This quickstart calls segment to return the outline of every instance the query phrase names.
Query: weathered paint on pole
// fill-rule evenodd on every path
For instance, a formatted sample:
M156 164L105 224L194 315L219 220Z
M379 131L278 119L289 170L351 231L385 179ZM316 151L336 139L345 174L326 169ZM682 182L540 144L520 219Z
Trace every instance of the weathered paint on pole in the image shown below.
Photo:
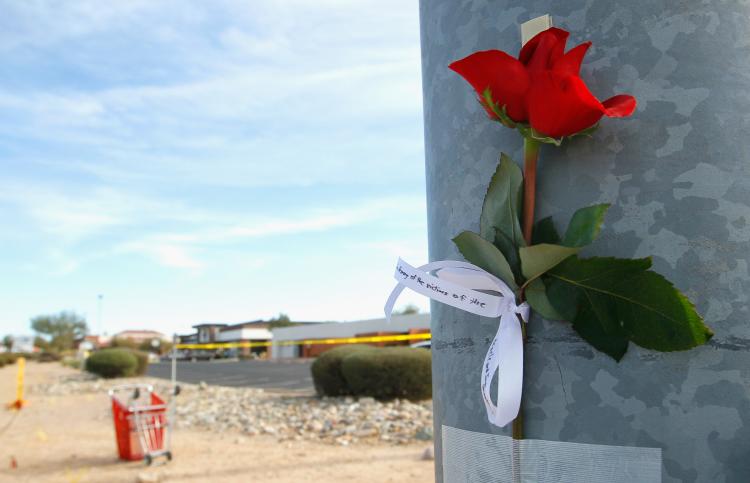
M421 0L421 22L430 260L461 259L450 239L463 230L477 231L481 202L501 150L521 161L521 141L517 133L487 120L470 87L446 65L477 50L494 49L518 52L520 23L549 12L556 26L571 31L570 47L586 40L594 41L581 75L599 99L624 91L638 97L638 110L629 120L605 120L593 139L579 139L558 149L546 145L541 153L536 217L552 215L562 227L576 208L596 203L612 202L602 237L583 255L654 256L654 269L669 278L693 300L716 334L708 345L687 352L659 353L632 346L620 364L584 344L568 325L533 317L527 346L524 403L526 437L545 440L663 448L662 477L665 482L742 482L750 480L750 322L748 318L750 231L750 158L747 147L750 136L750 6L745 2L682 2L659 0L554 2ZM485 433L509 434L510 428L501 431L488 424L479 389L479 369L498 322L433 303L433 364L437 479L442 482L441 425Z

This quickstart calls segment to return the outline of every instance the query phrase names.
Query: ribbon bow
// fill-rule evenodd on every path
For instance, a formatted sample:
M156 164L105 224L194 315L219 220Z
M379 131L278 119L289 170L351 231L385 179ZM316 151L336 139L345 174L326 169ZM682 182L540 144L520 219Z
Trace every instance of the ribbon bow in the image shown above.
M521 327L517 315L526 323L529 316L529 306L525 303L517 305L513 291L499 278L470 263L455 261L437 261L415 268L399 258L394 275L398 283L391 293L385 305L386 318L389 322L395 303L405 286L432 299L472 313L487 317L500 317L497 333L487 351L481 373L481 389L489 422L502 428L517 417L520 408L523 379L523 344ZM497 404L493 403L490 392L490 387L494 374L498 372ZM496 291L500 296L485 293L480 291Z

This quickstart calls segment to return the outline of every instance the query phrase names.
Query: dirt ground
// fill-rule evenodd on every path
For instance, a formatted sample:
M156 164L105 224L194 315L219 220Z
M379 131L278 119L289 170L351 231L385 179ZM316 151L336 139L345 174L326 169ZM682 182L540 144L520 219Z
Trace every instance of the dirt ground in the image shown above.
M222 434L203 431L178 429L173 436L174 460L169 464L147 468L142 462L123 462L118 460L108 395L52 396L28 395L29 403L3 432L14 413L4 410L4 403L14 400L16 365L0 369L0 452L0 482L64 482L77 483L100 482L136 482L140 478L154 477L166 482L296 482L434 482L433 462L419 459L427 444L399 446L375 445L342 447L310 442L278 442L271 436L246 437L234 432ZM41 364L29 363L26 372L27 385L50 382L59 375L72 372L56 363Z

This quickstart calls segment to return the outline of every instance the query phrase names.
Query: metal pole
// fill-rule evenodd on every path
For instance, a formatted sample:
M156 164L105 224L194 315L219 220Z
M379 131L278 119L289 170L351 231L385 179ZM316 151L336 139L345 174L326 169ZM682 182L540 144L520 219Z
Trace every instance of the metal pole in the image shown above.
M103 307L102 309L103 301L103 294L98 294L97 299L98 330L101 337L104 335L103 320Z
M171 452L171 440L175 422L174 418L175 416L175 408L177 392L176 373L177 375L177 357L176 359L178 335L174 333L173 338L173 345L171 351L171 388L170 401L168 411L168 420L167 443L167 447Z
M656 353L632 345L620 364L589 347L569 325L534 316L528 325L523 401L525 438L538 440L661 448L663 483L690 481L747 481L750 446L750 331L747 321L747 294L750 287L750 172L745 141L750 135L750 72L746 49L737 40L750 38L750 5L739 2L690 3L655 0L564 2L420 0L429 253L431 260L463 259L450 240L465 229L477 232L482 199L502 151L521 164L523 143L517 133L487 120L470 87L446 66L478 50L500 49L517 56L520 24L549 12L556 26L571 32L568 49L588 40L593 42L580 74L600 100L621 92L635 95L640 107L630 119L603 123L592 139L567 142L560 148L542 147L537 188L537 220L550 215L563 230L575 209L597 203L612 203L600 238L582 256L653 257L654 269L672 281L693 300L716 334L709 344L686 352ZM501 430L488 424L477 382L479 369L498 322L432 303L432 335L436 478L443 482L443 454L449 469L453 459L472 457L481 437L452 453L443 449L443 428L510 436L509 428ZM444 431L457 442L457 431Z

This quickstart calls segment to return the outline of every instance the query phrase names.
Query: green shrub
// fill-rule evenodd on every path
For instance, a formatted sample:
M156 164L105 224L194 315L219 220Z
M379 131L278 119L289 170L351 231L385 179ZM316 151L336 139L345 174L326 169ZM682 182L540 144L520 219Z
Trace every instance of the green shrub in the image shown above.
M81 361L78 359L70 357L65 357L61 362L62 366L69 367L73 369L80 369L81 367Z
M143 351L135 350L130 351L136 358L137 362L137 366L135 371L135 375L140 376L144 375L147 369L149 364L148 353Z
M351 395L352 393L341 371L342 361L345 357L353 354L364 353L377 349L368 345L344 345L332 349L321 354L312 364L311 369L315 389L318 395L323 396L336 396Z
M432 394L431 375L431 352L423 349L406 347L388 347L366 352L351 353L342 359L341 366L341 371L352 394L359 396L368 396L383 400L398 398L413 400L430 399Z
M0 367L2 367L6 365L10 365L14 364L21 355L17 353L0 353Z
M41 363L52 362L57 362L62 360L62 355L57 352L43 352L37 356L35 360Z
M138 367L138 359L132 352L126 349L121 349L116 348L102 350L93 353L86 361L85 367L87 371L106 378L123 377L130 377L136 374Z
M110 348L122 348L126 349L137 350L139 345L138 343L128 338L113 338L110 342Z

